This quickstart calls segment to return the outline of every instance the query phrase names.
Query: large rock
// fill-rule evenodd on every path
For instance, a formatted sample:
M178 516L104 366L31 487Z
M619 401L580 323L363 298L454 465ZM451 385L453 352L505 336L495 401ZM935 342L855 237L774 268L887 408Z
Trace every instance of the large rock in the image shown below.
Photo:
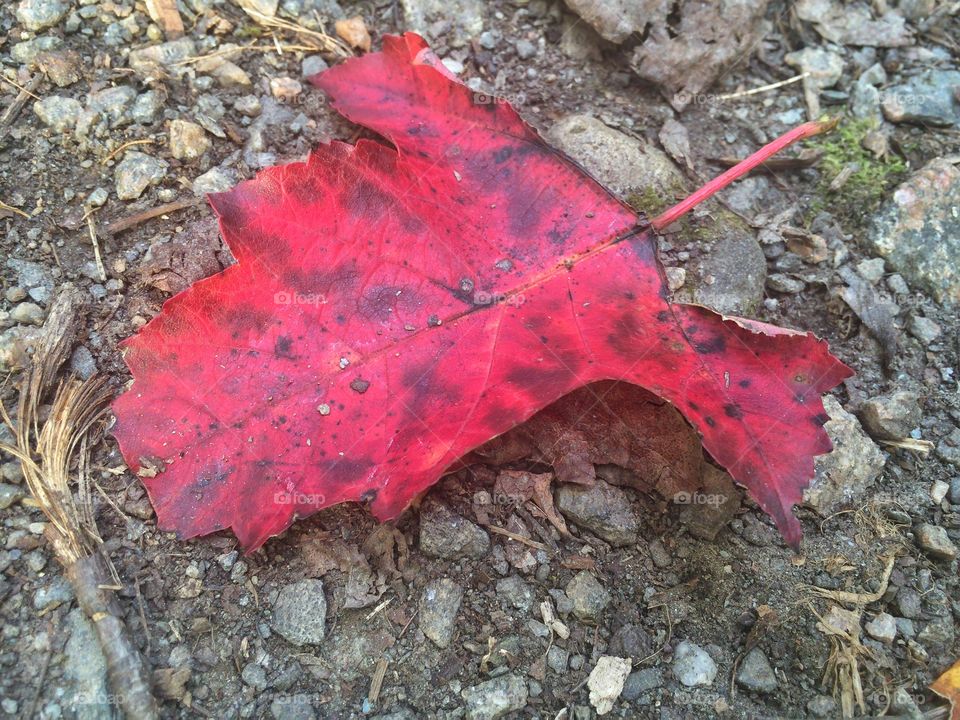
M960 302L960 214L956 211L960 203L960 172L954 164L944 159L936 159L915 173L901 185L874 218L868 236L868 242L877 253L885 258L892 267L912 282L928 291L939 301Z
M611 599L610 594L593 575L586 571L580 571L568 584L565 589L566 594L572 604L574 615L581 620L588 622L598 622Z
M830 453L818 456L815 461L815 477L804 493L804 501L818 513L825 516L854 502L871 486L885 465L884 455L864 432L856 417L847 412L831 394L823 397L825 412L831 419L823 426L833 442L833 449Z
M616 43L622 43L640 28L645 26L651 14L664 4L662 0L565 0L567 6L593 27L604 39Z
M273 609L272 626L277 633L293 644L298 645L316 644L322 642L325 636L326 602L322 581L318 579L304 579L286 586L280 592Z
M473 687L464 689L461 694L466 704L465 715L468 720L496 720L503 717L509 713L521 710L527 705L528 691L527 684L524 679L516 675L508 674L479 684Z
M456 47L460 47L481 34L484 24L483 17L484 3L479 0L401 0L407 29L419 32L428 38L441 39Z
M620 546L636 543L639 526L639 520L632 508L630 497L621 489L607 484L600 479L590 486L571 484L564 484L557 489L555 496L556 508L568 519L580 526L590 530L598 536L613 545Z
M463 596L463 588L453 581L447 578L431 581L424 589L420 604L419 626L422 632L441 649L449 646L455 627L455 621Z
M897 123L908 122L924 125L949 126L960 123L960 105L954 94L960 86L960 71L931 70L923 74L910 79L907 83L893 86L883 91L881 98L881 105L884 115L889 121Z
M685 218L678 224L677 245L690 242L696 245L695 257L685 264L686 283L674 293L677 299L706 305L726 314L748 315L756 309L763 297L766 274L766 261L752 231L741 219L714 201L708 201L701 219ZM606 187L652 216L690 192L691 188L683 174L664 152L646 142L626 135L587 115L574 115L564 118L544 135L549 142L569 155Z
M778 683L776 676L766 656L760 648L754 648L744 657L739 666L736 677L737 684L750 691L761 693L772 693L777 689Z
M432 557L452 560L464 558L481 558L486 555L490 548L490 540L488 534L474 523L453 512L440 502L430 501L425 503L421 511L419 541L420 548L423 553Z
M16 14L17 19L26 29L34 32L57 25L70 8L69 4L60 0L21 0L17 7Z
M708 686L712 684L718 672L716 664L707 652L697 645L687 640L683 640L677 646L674 653L672 664L673 675L686 687Z
M911 391L901 390L889 394L877 396L864 402L860 414L864 426L871 435L879 439L892 440L910 437L911 432L920 425L921 413L918 396Z

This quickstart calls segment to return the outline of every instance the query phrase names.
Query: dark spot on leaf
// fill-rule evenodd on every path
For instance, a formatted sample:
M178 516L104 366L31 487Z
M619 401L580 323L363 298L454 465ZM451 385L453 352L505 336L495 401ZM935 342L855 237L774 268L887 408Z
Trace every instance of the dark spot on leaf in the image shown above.
M711 416L707 416L705 419L706 424L711 427L711 428L716 426L716 422Z
M735 419L739 419L743 418L743 413L740 407L733 403L729 403L724 406L724 411L727 416Z
M752 382L748 379L743 379L738 382L738 385L742 388L749 388Z
M281 357L289 359L296 359L292 352L293 340L287 336L279 336L275 343L274 352L277 357Z
M827 423L830 419L829 415L825 413L821 413L811 418L811 421L817 426L821 427Z
M692 345L698 354L715 354L724 352L726 348L726 342L724 337L717 335L704 340L691 340Z
M370 381L361 378L357 378L350 382L351 389L361 394L365 393L370 386Z

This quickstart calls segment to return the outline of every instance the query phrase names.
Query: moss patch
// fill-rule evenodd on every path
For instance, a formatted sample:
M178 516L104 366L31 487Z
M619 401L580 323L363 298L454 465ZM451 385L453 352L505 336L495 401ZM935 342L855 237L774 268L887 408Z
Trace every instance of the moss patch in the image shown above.
M835 131L813 141L813 145L823 152L819 165L821 178L816 199L812 208L815 212L827 208L842 219L858 221L876 209L886 194L904 178L908 169L902 159L891 155L884 159L878 159L862 145L862 141L869 132L875 129L875 122L869 119L843 121ZM854 170L840 189L835 191L830 189L830 183L848 166Z

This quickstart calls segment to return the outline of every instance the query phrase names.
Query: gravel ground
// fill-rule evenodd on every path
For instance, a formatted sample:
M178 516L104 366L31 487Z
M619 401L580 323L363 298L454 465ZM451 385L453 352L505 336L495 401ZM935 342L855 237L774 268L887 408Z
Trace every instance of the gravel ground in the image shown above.
M594 489L549 486L570 533L563 537L529 499L532 486L553 479L531 422L528 459L502 463L504 439L480 450L469 467L446 477L396 522L380 526L357 505L325 509L245 558L226 532L186 543L158 530L146 495L107 433L92 453L99 528L118 571L125 619L152 671L163 717L270 718L621 718L808 718L847 715L913 717L944 705L926 686L960 656L957 543L960 539L960 398L957 387L960 280L960 78L956 5L923 0L845 6L827 0L709 5L593 0L340 2L333 0L182 0L183 35L132 0L21 0L0 8L0 212L3 297L0 301L0 394L7 409L55 298L67 282L81 289L88 306L68 368L81 377L104 373L118 393L129 379L117 345L155 315L166 298L232 262L203 197L275 163L301 159L316 143L358 136L303 79L342 59L347 44L364 45L356 24L338 26L343 41L331 45L336 21L360 17L376 48L383 33L421 31L447 65L475 90L507 99L534 126L620 196L651 215L778 134L822 112L844 118L837 131L732 187L665 234L660 249L676 297L819 334L856 373L826 400L835 452L818 460L816 479L798 513L806 532L801 555L788 549L766 516L722 472L708 465L694 493L666 494L654 478L603 463ZM29 499L19 464L5 454L0 465L0 712L12 717L116 718L98 642L43 534L45 518ZM664 409L636 431L653 442L672 420ZM855 662L863 689L862 706L844 681L842 659ZM635 413L645 399L624 390L617 412ZM864 593L852 606L810 589ZM681 422L670 447L697 442Z

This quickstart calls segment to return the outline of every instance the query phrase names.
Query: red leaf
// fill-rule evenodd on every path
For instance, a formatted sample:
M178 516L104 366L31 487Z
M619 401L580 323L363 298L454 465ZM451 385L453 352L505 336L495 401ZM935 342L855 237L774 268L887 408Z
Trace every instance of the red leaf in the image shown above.
M482 102L444 70L419 36L385 37L383 52L352 59L316 80L345 116L390 140L321 145L306 162L270 168L232 191L210 196L237 264L172 298L157 317L124 345L135 384L115 402L117 437L129 466L143 477L162 527L190 537L230 526L247 549L254 549L298 518L339 502L365 500L379 519L393 518L461 456L585 383L614 378L640 385L673 403L701 433L704 446L759 502L793 545L799 542L801 529L791 510L813 472L813 456L830 450L820 394L851 374L817 338L668 301L654 235L631 211L541 139L507 104Z

